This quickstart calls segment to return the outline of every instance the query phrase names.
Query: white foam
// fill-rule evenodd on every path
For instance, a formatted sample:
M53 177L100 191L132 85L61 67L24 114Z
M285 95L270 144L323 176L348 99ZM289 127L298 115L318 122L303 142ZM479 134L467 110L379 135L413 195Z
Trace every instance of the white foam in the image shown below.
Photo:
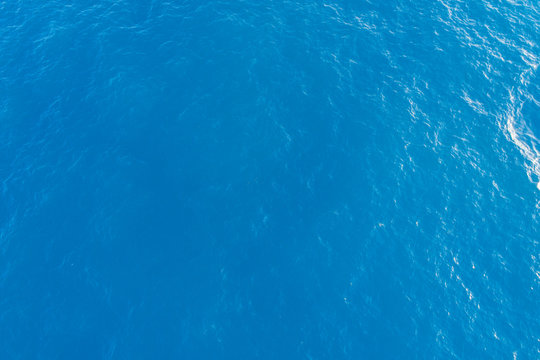
M535 135L528 125L526 119L523 118L522 110L524 105L527 101L533 101L527 91L528 86L531 78L538 67L538 63L535 63L520 75L521 87L514 88L510 92L510 103L507 111L505 115L505 128L509 138L517 147L526 161L526 165L527 175L531 182L536 183L537 188L540 190L540 152L538 148L540 141Z

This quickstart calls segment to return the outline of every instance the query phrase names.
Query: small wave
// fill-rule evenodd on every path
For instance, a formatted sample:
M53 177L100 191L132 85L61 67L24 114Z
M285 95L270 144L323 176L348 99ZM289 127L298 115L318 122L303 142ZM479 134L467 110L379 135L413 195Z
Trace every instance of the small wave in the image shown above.
M516 145L526 161L525 165L528 177L532 183L536 183L537 188L540 190L540 141L535 135L523 114L524 105L530 102L537 103L532 94L528 91L530 82L538 67L538 63L535 63L528 69L521 74L521 86L515 88L510 91L510 103L505 114L505 129L510 140Z

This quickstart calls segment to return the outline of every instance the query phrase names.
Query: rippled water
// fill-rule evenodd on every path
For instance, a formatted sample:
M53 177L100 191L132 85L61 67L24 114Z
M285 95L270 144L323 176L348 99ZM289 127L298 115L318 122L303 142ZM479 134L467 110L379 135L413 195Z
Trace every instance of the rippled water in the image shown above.
M0 359L277 359L534 359L540 356L539 238L540 178L540 6L536 1L236 1L49 2L12 0L0 2Z

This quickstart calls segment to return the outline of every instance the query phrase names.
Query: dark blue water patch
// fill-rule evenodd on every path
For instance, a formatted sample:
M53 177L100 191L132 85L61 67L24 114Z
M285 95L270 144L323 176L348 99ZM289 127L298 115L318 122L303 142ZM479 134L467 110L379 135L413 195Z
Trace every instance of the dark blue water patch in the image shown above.
M538 128L538 8L534 3L386 2L308 2L195 3L155 1L128 5L119 2L45 4L12 2L1 5L0 122L0 357L9 359L62 358L142 359L147 358L303 358L307 359L400 358L533 358L538 351L537 269L538 199L534 150ZM509 131L509 120L515 121L516 136Z

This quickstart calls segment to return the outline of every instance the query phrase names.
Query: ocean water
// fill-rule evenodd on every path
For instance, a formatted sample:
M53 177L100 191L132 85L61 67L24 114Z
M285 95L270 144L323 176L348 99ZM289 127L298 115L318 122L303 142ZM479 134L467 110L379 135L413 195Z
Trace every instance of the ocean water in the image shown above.
M540 4L533 0L245 1L66 1L0 0L0 359L540 359L540 73Z

